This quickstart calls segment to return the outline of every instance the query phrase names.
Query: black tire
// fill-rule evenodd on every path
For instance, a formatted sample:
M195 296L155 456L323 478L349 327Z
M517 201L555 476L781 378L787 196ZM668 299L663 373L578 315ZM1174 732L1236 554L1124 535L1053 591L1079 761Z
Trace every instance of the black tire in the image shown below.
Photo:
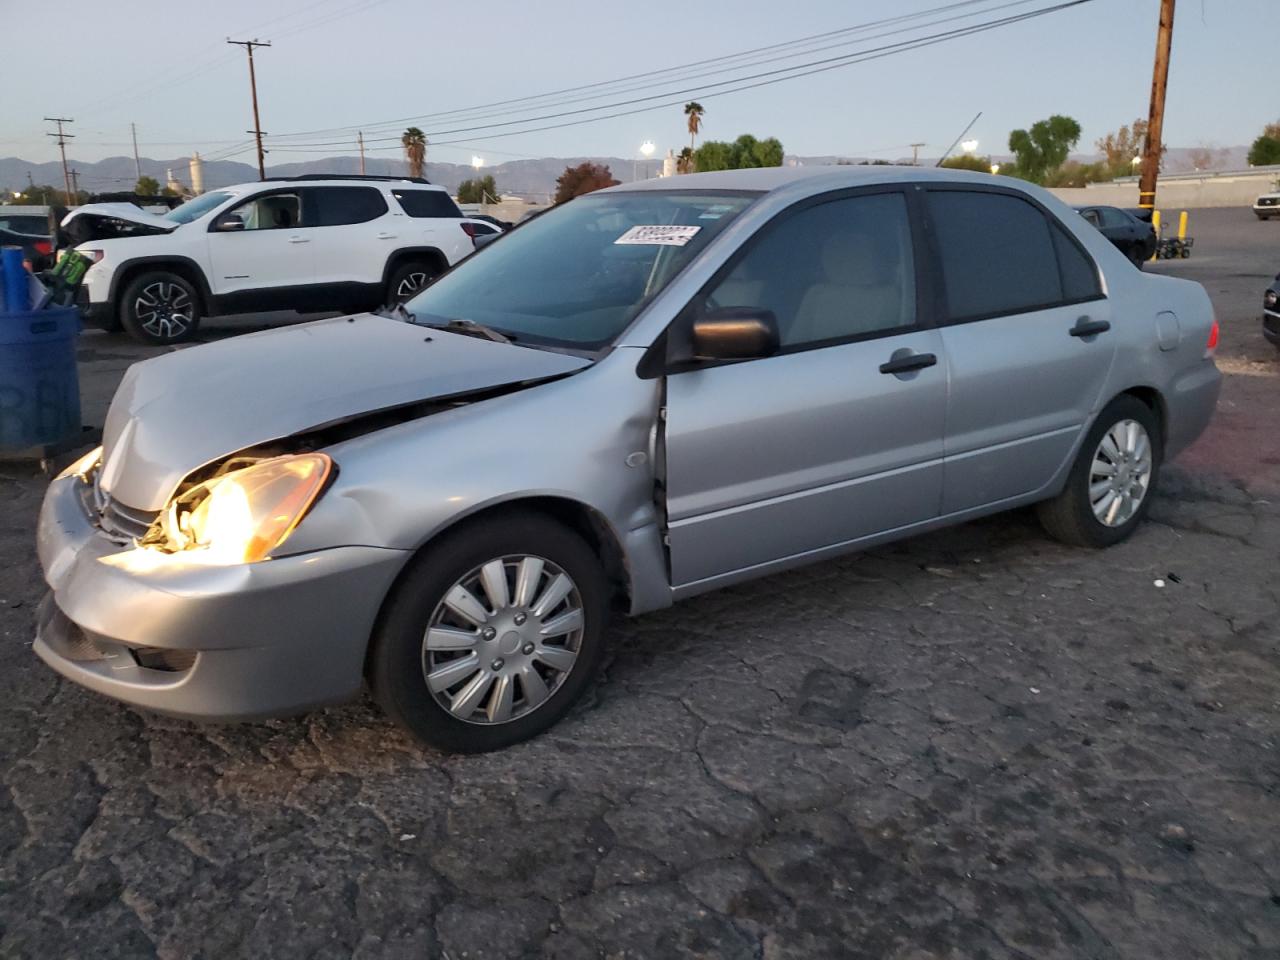
M1051 536L1065 544L1097 548L1110 546L1128 538L1144 518L1156 493L1163 454L1161 429L1158 418L1146 404L1132 395L1121 395L1112 401L1099 415L1084 439L1061 494L1036 506L1040 522ZM1126 420L1135 421L1143 427L1149 440L1151 453L1151 475L1143 498L1131 517L1124 523L1110 527L1096 517L1089 496L1093 458L1104 436L1116 425Z
M440 271L431 263L420 261L402 263L390 274L384 296L385 305L390 306L405 302L416 294L439 275Z
M140 273L126 285L120 298L118 313L122 326L133 338L145 343L159 345L170 345L188 340L197 331L201 318L201 303L198 291L187 279L171 271L158 270Z
M449 752L476 753L498 749L531 738L553 725L572 707L593 679L602 655L609 608L609 586L598 557L580 536L551 519L534 514L505 513L469 522L446 534L412 561L386 604L373 637L368 670L373 693L386 713L425 743ZM449 590L479 567L495 559L524 555L539 557L560 568L572 580L581 603L582 623L575 661L541 704L502 723L488 723L462 719L438 701L427 685L424 649L426 632ZM489 655L503 655L503 650L475 645L481 672ZM490 705L498 690L496 682L479 700ZM460 676L460 688L479 675ZM483 643L504 644L504 636ZM544 611L544 623L549 621L551 611Z

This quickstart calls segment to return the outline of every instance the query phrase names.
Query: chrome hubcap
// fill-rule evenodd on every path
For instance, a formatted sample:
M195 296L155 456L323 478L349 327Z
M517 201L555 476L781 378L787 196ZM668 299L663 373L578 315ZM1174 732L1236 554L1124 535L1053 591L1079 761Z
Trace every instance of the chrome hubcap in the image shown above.
M410 298L424 287L428 279L427 275L423 272L413 272L402 279L394 294L396 302L402 302Z
M186 290L177 284L166 281L157 281L146 286L135 300L134 311L137 320L146 332L158 338L171 339L185 334L193 324L194 314L192 301Z
M463 575L448 591L432 613L422 644L422 672L435 701L459 719L476 724L498 724L517 719L539 708L558 689L573 669L584 635L583 603L575 583L559 566L544 558L519 555L495 558Z
M1089 481L1089 498L1095 517L1107 527L1118 527L1129 521L1145 499L1152 476L1153 462L1150 440L1144 427L1135 420L1123 420L1112 426L1103 437L1093 456Z

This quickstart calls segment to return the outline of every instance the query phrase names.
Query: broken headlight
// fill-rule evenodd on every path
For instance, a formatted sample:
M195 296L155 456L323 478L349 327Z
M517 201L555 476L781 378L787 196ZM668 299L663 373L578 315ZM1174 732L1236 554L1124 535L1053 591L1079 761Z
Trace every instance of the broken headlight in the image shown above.
M324 489L333 468L332 459L323 453L309 453L271 458L215 476L176 497L159 519L148 544L174 551L189 552L190 559L213 564L233 564L258 562L283 543Z

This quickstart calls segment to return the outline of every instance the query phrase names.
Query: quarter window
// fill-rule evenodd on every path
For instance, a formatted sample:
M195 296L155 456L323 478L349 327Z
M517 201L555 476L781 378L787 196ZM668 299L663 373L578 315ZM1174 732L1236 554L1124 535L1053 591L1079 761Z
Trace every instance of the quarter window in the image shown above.
M414 218L459 218L463 215L450 196L442 190L418 189L420 190L392 190L393 195L407 214Z
M778 321L782 347L796 348L886 332L915 325L915 285L910 224L904 195L894 192L834 200L805 208L771 226L706 297L707 308L746 307L772 311Z
M378 189L370 187L324 187L317 190L318 207L318 221L320 226L332 226L364 223L375 219L386 213L388 208L382 194Z
M1064 237L1054 238L1057 229L1036 206L1020 198L1002 193L938 190L928 194L928 209L937 240L950 319L965 320L1042 309L1080 298L1064 294L1064 272L1074 293L1080 289L1083 268L1092 271L1092 265L1073 262L1068 270L1059 270L1059 252L1075 246Z

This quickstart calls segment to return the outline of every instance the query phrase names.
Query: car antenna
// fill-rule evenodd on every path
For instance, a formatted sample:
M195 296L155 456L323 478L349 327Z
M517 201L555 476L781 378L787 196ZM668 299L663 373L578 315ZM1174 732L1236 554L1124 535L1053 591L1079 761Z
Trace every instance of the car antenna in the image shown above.
M965 136L982 115L980 110L955 139L939 159L935 165L940 168L945 160Z

